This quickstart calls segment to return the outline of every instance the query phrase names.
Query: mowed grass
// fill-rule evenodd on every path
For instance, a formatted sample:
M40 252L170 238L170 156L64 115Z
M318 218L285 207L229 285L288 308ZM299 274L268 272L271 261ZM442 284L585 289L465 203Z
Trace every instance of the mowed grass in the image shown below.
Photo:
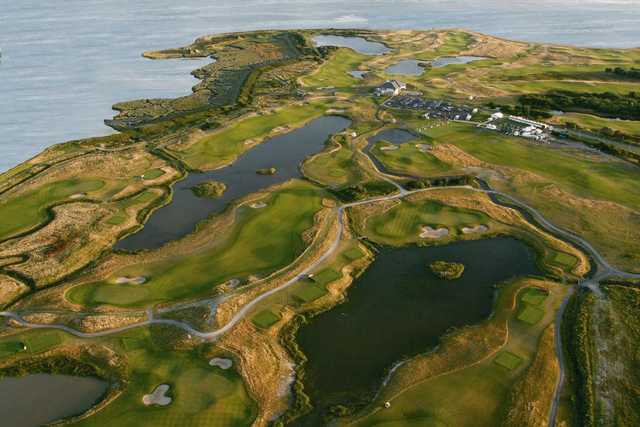
M508 351L502 351L495 357L494 362L499 365L511 371L517 368L522 364L523 360L520 356Z
M433 138L436 142L453 144L481 160L498 165L514 167L537 174L564 189L579 196L617 202L635 209L640 209L640 188L637 184L640 180L640 168L626 163L614 161L602 161L580 158L561 150L530 143L518 138L508 136L495 132L479 129L471 125L460 123L450 123L448 126L424 130L425 134Z
M266 309L261 311L254 316L253 316L251 320L254 325L262 329L267 329L280 320L280 316L274 313L270 309Z
M545 316L545 310L541 307L543 303L548 297L548 293L544 290L533 287L529 287L519 294L519 311L517 317L518 320L527 324L533 325L539 322Z
M331 268L326 268L321 271L315 274L312 278L314 282L322 286L325 286L330 283L342 277L342 275L337 271Z
M341 186L355 185L364 179L364 175L357 164L355 152L344 139L338 139L340 147L320 154L311 158L303 164L303 172L305 176L324 185Z
M0 342L0 358L10 356L20 352L25 351L25 344L21 341L13 340L9 340L11 341L6 341Z
M360 54L350 49L345 48L341 48L334 52L331 58L320 67L317 72L302 78L303 85L310 88L327 87L345 88L350 87L358 83L358 79L348 74L351 71L357 70L359 65L368 59L367 55Z
M326 288L323 286L315 283L311 281L303 281L298 289L295 290L292 295L293 295L294 299L298 300L303 303L311 302L327 294Z
M436 201L427 200L418 202L404 201L381 214L371 217L367 220L365 232L370 239L384 244L399 245L425 240L419 237L422 225L434 228L446 227L449 231L449 236L456 236L462 234L461 228L489 224L490 218L483 212L457 208L445 205Z
M94 415L75 424L81 426L99 426L110 425L127 427L148 426L164 427L169 426L201 426L226 427L251 425L257 413L257 406L248 394L240 377L234 369L224 370L209 365L207 358L197 351L175 351L159 348L150 336L148 329L139 329L110 340L124 340L137 345L128 347L118 346L126 357L129 376L124 391L116 399ZM170 388L168 394L173 401L167 406L145 406L142 402L142 396L152 392L159 384L168 384Z
M207 137L201 139L182 151L171 151L179 157L193 169L205 169L218 167L232 161L246 150L244 142L250 139L262 138L275 128L286 125L294 126L321 115L327 110L329 104L322 102L315 102L310 104L289 106L278 110L274 113L246 118L235 123Z
M417 147L417 143L406 143L399 145L399 148L394 150L382 150L381 148L390 145L383 142L379 142L372 149L373 154L388 170L403 174L421 177L425 177L443 175L452 169L450 165L438 159L430 153L422 151Z
M46 208L71 196L78 193L90 193L106 186L103 180L86 178L88 179L71 179L50 183L12 198L0 202L0 239L6 238L19 232L24 231L36 226L46 220L47 216Z
M223 241L214 248L186 256L178 255L169 260L127 267L117 272L109 281L97 282L74 287L66 295L69 300L78 304L90 306L105 304L127 307L137 307L160 302L198 296L212 292L216 285L232 278L245 277L251 274L264 275L290 264L306 248L300 234L313 225L314 214L320 209L324 191L309 183L301 181L294 181L277 191L267 201L267 207L261 209L239 208L237 222L226 234ZM141 285L112 283L114 279L121 276L135 277L144 276L149 280Z
M143 177L146 180L152 180L158 178L166 173L163 170L159 168L153 168L155 169L151 169L144 172Z
M562 115L554 116L552 120L553 122L562 124L573 123L584 129L597 132L604 128L608 128L614 131L618 131L628 135L640 137L640 121L609 119L587 114L577 113L566 113Z

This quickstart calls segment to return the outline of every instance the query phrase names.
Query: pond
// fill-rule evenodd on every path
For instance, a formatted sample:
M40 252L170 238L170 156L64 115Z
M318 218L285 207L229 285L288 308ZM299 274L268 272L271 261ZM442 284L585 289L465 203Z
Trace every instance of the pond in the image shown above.
M308 360L305 366L304 389L311 399L315 409L296 424L303 425L318 425L324 411L331 405L354 403L363 404L368 402L380 386L386 373L399 361L433 349L449 329L478 323L489 317L492 311L496 284L513 277L540 274L533 250L522 242L510 237L497 237L473 241L463 241L436 247L382 247L374 261L349 289L346 302L313 318L297 332L297 341ZM439 279L430 271L429 264L437 260L464 263L465 271L461 278L454 280Z
M226 167L205 173L190 173L187 178L175 184L172 201L152 214L142 230L118 242L115 247L121 249L134 250L156 248L163 244L181 237L193 231L196 224L211 215L222 211L229 202L273 185L284 182L290 179L303 177L298 166L305 158L322 150L330 136L343 130L351 124L350 120L339 116L323 116L310 122L303 127L269 139L247 151L234 163ZM190 189L197 184L210 180L223 182L227 188L219 198L197 197ZM259 169L272 168L276 168L276 173L272 175L256 174Z
M328 35L318 35L313 38L316 46L331 46L351 48L357 52L368 55L381 55L392 51L388 47L381 43L367 40L361 37Z
M402 60L397 63L390 66L385 69L385 72L389 74L398 74L407 75L418 76L424 73L426 69L425 67L419 64L426 64L429 62L412 59L405 59L407 60Z
M455 64L464 64L475 61L489 59L485 57L471 56L445 56L436 59L431 62L432 67L437 68Z
M37 427L63 418L81 414L89 409L105 395L108 387L107 383L96 378L71 376L65 375L34 374L16 378L4 378L0 380L0 417L3 425L14 427Z

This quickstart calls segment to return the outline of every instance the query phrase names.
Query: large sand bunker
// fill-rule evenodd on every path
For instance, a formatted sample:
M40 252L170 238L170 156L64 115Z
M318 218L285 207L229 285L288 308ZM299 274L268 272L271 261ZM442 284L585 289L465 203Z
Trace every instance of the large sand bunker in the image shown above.
M254 209L259 209L263 208L267 206L267 204L263 202L256 202L249 205L249 206Z
M420 238L439 239L448 236L449 230L443 227L435 229L428 226L422 226L421 229Z
M143 403L147 406L154 405L165 406L171 403L172 399L171 397L166 396L166 394L169 390L170 386L166 384L158 385L152 393L144 395L142 399Z
M479 226L471 227L464 227L463 226L462 231L464 234L481 233L488 231L488 227L485 225L477 225Z
M233 364L233 360L225 358L221 358L215 357L217 358L212 358L209 362L210 367L211 366L215 366L225 370L229 369Z
M122 276L124 277L118 277L115 281L116 284L136 284L140 285L145 283L147 279L143 276L131 277Z

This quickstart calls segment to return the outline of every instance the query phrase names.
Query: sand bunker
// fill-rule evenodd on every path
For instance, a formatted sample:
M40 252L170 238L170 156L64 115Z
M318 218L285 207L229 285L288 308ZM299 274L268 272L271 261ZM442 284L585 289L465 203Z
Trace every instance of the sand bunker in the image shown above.
M259 209L263 208L267 206L267 204L263 202L256 202L249 205L249 206L254 209Z
M440 228L434 229L428 226L421 226L421 232L419 236L422 238L435 239L439 239L444 237L449 234L449 230L446 228Z
M215 357L217 358L213 358L209 361L209 365L218 367L224 370L228 369L232 366L233 362L231 359L223 358L219 358Z
M432 146L428 144L416 144L415 146L417 147L419 151L423 152L427 152L431 150L432 148Z
M393 151L399 149L399 147L395 145L388 145L380 148L380 151Z
M77 199L86 197L88 195L85 193L76 193L72 195L69 197L72 199Z
M147 406L154 405L165 406L171 403L172 399L171 397L166 396L166 394L169 390L170 386L166 384L162 384L157 386L155 390L150 394L144 395L142 399L143 403Z
M471 227L463 227L461 231L465 234L478 233L483 233L487 231L488 227L484 225L477 225L479 226Z
M140 285L145 283L147 279L143 276L131 277L122 276L124 277L118 277L115 281L116 284L136 284Z

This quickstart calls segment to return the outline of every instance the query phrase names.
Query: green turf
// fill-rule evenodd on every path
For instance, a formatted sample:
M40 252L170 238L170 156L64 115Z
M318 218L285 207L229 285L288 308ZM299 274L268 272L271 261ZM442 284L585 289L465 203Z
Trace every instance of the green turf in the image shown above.
M152 180L157 178L165 174L165 171L159 168L154 168L144 172L143 177L146 180Z
M141 306L165 301L210 294L215 286L232 278L245 277L251 274L264 275L290 264L305 249L301 234L312 226L315 213L321 208L321 201L325 193L314 185L301 181L293 181L273 194L264 209L239 208L236 224L225 234L221 243L213 248L189 256L178 255L161 262L134 265L117 272L112 279L122 276L144 276L149 280L142 285L96 282L72 288L66 295L74 303L91 306L109 304L126 307Z
M343 254L348 260L353 261L362 258L365 254L356 246L344 252Z
M63 200L76 193L88 193L101 189L105 184L103 180L87 179L71 179L47 184L13 198L4 198L0 203L0 238L5 238L11 235L35 226L44 221L47 217L46 207Z
M586 159L564 151L530 143L520 138L511 137L495 132L479 129L471 125L460 123L450 123L448 126L430 129L426 129L425 133L437 142L453 144L480 160L499 165L509 166L532 172L577 195L621 203L635 209L640 209L640 188L637 184L640 180L640 169L632 165L614 161L605 161Z
M0 358L10 356L25 350L25 344L20 341L11 340L7 341L0 342Z
M377 143L372 150L373 155L389 170L398 173L421 177L437 176L445 174L451 170L451 166L441 161L428 152L421 151L416 145L421 142L418 140L414 142L408 142L400 145L398 149L392 150L381 150L381 148L390 145L382 141Z
M568 254L564 252L555 251L554 255L551 261L554 264L558 265L566 271L570 271L577 264L578 260L575 256Z
M344 139L338 139L341 147L336 150L331 144L331 151L322 153L305 162L303 166L303 173L309 178L325 185L338 186L343 186L354 185L360 182L363 178L363 174L356 161L357 157L354 151Z
M102 426L109 425L127 427L150 426L160 427L187 426L233 427L250 425L257 414L257 406L246 390L241 378L234 369L224 370L209 366L208 359L198 351L174 351L159 347L148 336L149 332L145 329L128 332L123 336L110 339L116 342L123 341L141 343L130 348L122 348L122 352L126 359L127 370L129 374L124 391L105 407L92 416L73 425L84 426ZM146 394L151 393L158 384L170 384L169 396L173 399L171 403L164 407L142 405L142 397Z
M119 213L112 215L106 222L111 225L119 225L125 222L126 218L127 217L123 214Z
M528 324L532 325L538 323L544 316L545 312L543 309L530 305L525 305L520 311L517 317L517 319Z
M521 357L511 352L504 350L506 351L502 351L495 357L494 362L500 366L504 367L508 370L514 370L522 364L523 360Z
M274 128L285 125L293 126L323 114L329 106L325 102L315 102L302 106L296 105L283 108L274 113L251 117L240 121L208 137L201 139L183 151L173 152L193 168L215 168L232 161L247 148L244 144L246 140L264 137Z
M324 286L340 278L341 278L341 274L333 269L331 268L327 268L313 275L312 280L318 284Z
M526 303L536 306L540 306L544 302L548 296L547 292L541 289L535 288L528 288L521 294L521 300Z
M56 346L62 342L62 338L60 334L56 331L43 331L36 334L31 334L26 337L24 341L28 351L32 354L38 354L46 351Z
M608 128L614 131L618 131L628 135L640 137L640 121L609 119L587 114L575 113L566 113L559 116L555 116L554 120L564 124L568 123L572 123L576 124L580 127L589 130L597 132L604 128Z
M280 320L280 316L277 315L270 310L266 309L253 316L251 320L253 324L262 329L267 329L274 324Z
M306 303L311 302L323 296L327 293L326 289L322 286L314 283L310 281L301 281L301 286L297 288L293 294L293 297L299 301Z
M420 238L421 226L429 226L433 228L445 227L449 229L449 236L455 236L461 234L460 228L467 226L475 226L481 224L486 224L491 220L483 212L451 207L435 201L428 201L413 202L405 201L381 214L368 219L366 229L368 237L381 243L396 245L425 240Z
M367 56L346 48L339 48L331 57L328 61L319 68L317 72L302 79L303 84L308 87L314 88L323 87L330 87L341 88L350 87L358 83L360 80L347 73L350 71L356 70L360 64L366 60Z

